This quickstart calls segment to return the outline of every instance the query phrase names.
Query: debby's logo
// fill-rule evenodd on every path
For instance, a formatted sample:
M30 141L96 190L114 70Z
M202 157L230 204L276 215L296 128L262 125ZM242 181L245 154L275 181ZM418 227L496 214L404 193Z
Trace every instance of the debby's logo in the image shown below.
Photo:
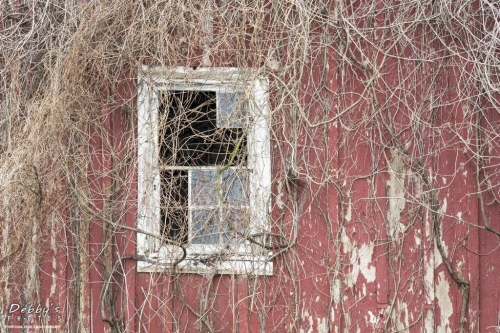
M49 307L45 307L40 304L27 304L23 305L18 303L12 303L9 308L7 314L5 314L7 324L30 325L38 325L57 324L62 322L62 318L60 308L60 306L51 303Z
M35 309L32 304L26 307L21 307L21 305L16 303L14 303L10 305L9 314L12 314L18 312L22 314L43 314L44 317L48 316L50 310L50 306L49 308L41 307L40 303L38 304ZM59 313L60 306L56 306L55 305L53 313Z

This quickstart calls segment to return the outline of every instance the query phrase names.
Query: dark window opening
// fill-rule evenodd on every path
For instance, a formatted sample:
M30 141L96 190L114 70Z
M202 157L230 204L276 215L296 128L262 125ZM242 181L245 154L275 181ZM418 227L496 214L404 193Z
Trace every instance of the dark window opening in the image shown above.
M167 239L182 243L187 243L188 239L188 232L187 228L188 224L188 171L184 170L168 170L161 173L161 232Z
M241 139L240 148L233 165L246 164L246 139L243 128L217 128L217 119L216 100L217 96L215 92L195 91L170 91L163 96L160 108L160 163L169 166L207 166L226 165L229 161L232 153Z

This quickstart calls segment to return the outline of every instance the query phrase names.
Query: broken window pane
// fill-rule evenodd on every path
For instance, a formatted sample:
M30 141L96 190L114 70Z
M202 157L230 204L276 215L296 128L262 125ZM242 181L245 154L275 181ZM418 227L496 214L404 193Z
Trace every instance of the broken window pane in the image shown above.
M208 91L169 91L163 98L160 107L159 141L160 145L160 159L162 164L174 166L205 166L224 165L228 163L232 154L239 142L239 151L232 165L246 163L247 139L243 128L217 128L216 93Z
M218 116L217 123L218 127L223 128L242 128L246 126L246 119L247 115L246 104L244 101L244 96L242 92L219 92L218 97Z

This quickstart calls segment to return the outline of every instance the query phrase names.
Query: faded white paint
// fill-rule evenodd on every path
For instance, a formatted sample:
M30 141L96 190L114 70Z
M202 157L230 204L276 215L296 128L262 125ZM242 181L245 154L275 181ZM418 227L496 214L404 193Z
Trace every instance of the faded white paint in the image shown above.
M404 333L408 333L409 331L409 320L407 304L406 303L401 301L399 299L395 305L395 308L392 314L392 319L394 324L397 329L398 332Z
M417 235L413 236L415 237L415 243L417 247L420 247L421 243L421 238Z
M333 289L333 299L335 304L337 305L340 303L341 299L341 283L340 279L335 279Z
M351 198L349 195L348 199L347 210L345 216L345 220L348 222L350 222L352 218L352 205Z
M376 328L377 322L377 316L373 314L373 312L372 311L368 311L368 316L364 316L365 320L366 320L367 324L371 325L374 328Z
M429 212L430 211L426 210L425 215L425 237L426 243L425 250L426 256L424 262L425 275L424 276L424 284L426 299L426 304L432 304L434 301L434 270L436 266L434 261L435 255L434 250L435 252L433 233L432 223L429 218Z
M374 244L370 243L371 244L362 244L359 248L354 247L351 253L351 257L350 262L352 267L351 271L347 276L346 280L346 284L350 289L356 284L358 277L360 273L364 276L367 282L371 282L375 281L376 277L376 267L371 265L374 248Z
M393 149L392 152L393 159L389 163L390 178L387 183L388 189L388 209L387 213L388 229L388 235L393 239L399 238L400 234L404 233L405 227L401 222L400 216L405 206L405 201L404 197L405 193L404 182L405 178L404 165L404 155L398 150Z
M266 66L267 66L273 70L276 71L278 71L280 67L280 61L278 59L274 58L268 58L266 61Z
M450 318L453 313L453 305L449 293L450 288L449 283L446 279L445 272L440 272L438 275L438 280L436 286L435 293L437 305L439 306L440 312L440 324L437 328L436 333L451 333L450 322Z
M320 317L314 318L312 314L309 313L307 309L303 309L301 315L301 317L303 325L299 330L300 333L311 333L315 332L320 333L328 333L327 317ZM314 328L314 324L316 321L316 331Z
M343 246L343 252L346 253L351 253L353 248L352 245L350 238L348 237L346 233L346 229L343 227L342 226L341 233L341 239Z
M443 199L443 203L441 207L438 209L438 213L441 214L445 214L447 209L447 200L445 196Z
M426 302L428 304L432 304L434 300L434 262L433 257L434 256L430 255L429 256L425 261L425 265L424 286L425 290Z
M433 305L435 298L434 282L435 274L435 253L434 238L432 222L429 217L429 210L426 210L425 215L425 242L424 247L425 251L424 264L424 289L425 301L427 305ZM434 309L427 309L425 313L424 322L424 332L429 333L434 333L435 318L434 317ZM439 253L437 253L439 259Z
M374 243L368 244L363 244L359 250L360 266L360 270L363 275L368 282L374 282L376 278L376 267L371 265L372 261L372 258L374 250Z
M327 318L316 318L317 322L317 332L320 333L328 333L328 331Z
M285 204L282 199L284 191L283 188L283 183L280 179L277 183L277 189L275 198L275 202L279 209L283 209L285 205Z
M309 313L307 310L302 310L302 321L306 327L308 323L308 327L307 332L302 326L299 330L300 333L312 333L313 331L313 318Z
M345 322L344 333L350 333L350 328L351 322L349 314L349 312L345 312L344 315Z
M431 309L427 309L425 314L424 321L424 332L427 333L434 333L434 315L432 310Z
M434 246L434 268L437 268L443 262L442 259L441 255L437 247L438 246ZM448 254L448 247L445 242L443 236L443 231L441 227L440 230L440 234L436 236L441 238L441 244L445 255L447 256ZM445 214L447 209L447 199L443 197L443 203L439 209L438 208L438 213L441 214Z

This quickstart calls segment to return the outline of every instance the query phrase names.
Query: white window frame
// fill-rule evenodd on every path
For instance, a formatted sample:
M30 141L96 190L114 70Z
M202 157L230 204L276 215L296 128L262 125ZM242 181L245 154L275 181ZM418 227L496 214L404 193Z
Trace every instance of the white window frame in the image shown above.
M262 245L266 237L257 237L258 242L243 241L230 250L231 255L223 260L210 261L210 256L224 250L217 246L192 244L185 246L186 257L179 262L185 252L180 246L160 244L160 185L158 124L159 92L172 90L217 91L227 92L236 91L243 91L248 99L247 115L250 120L247 130L247 146L248 152L247 167L250 172L249 178L250 216L249 235L261 235L271 232L269 223L271 186L270 131L269 123L268 80L251 70L243 70L236 68L201 68L195 69L183 67L170 68L142 66L139 70L138 88L138 205L137 228L146 232L137 232L137 251L139 259L137 269L141 272L154 272L174 269L182 272L269 275L273 274L272 252Z

